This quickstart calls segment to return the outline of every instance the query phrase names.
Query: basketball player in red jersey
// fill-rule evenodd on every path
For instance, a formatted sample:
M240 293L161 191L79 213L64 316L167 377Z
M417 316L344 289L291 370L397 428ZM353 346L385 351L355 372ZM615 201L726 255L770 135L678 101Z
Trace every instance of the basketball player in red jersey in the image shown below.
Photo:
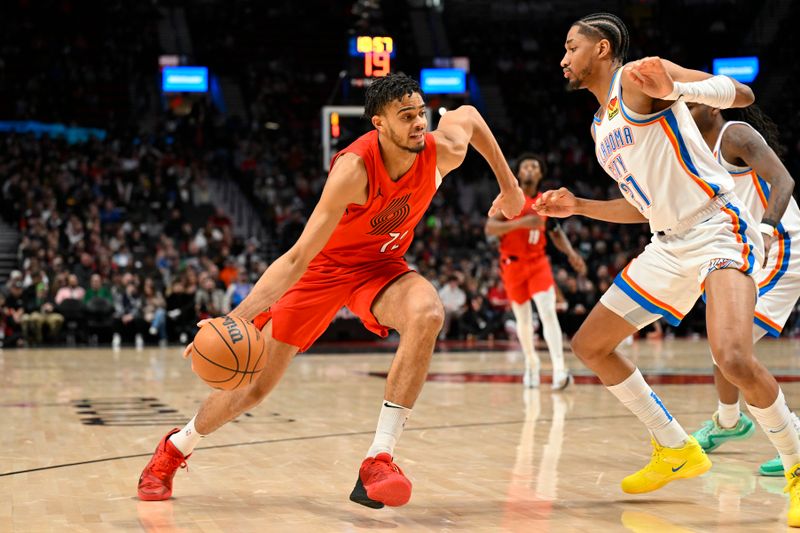
M171 496L173 475L184 464L202 436L207 435L261 402L279 381L295 354L308 349L324 331L343 304L356 314L368 329L384 337L390 328L399 331L400 343L389 372L375 436L361 467L350 500L372 508L403 505L410 499L411 484L393 460L394 447L422 387L444 315L437 292L429 282L408 267L403 257L412 241L414 230L444 177L462 163L470 144L487 160L502 190L493 203L489 216L501 211L510 218L519 214L525 199L491 131L474 107L463 106L442 116L437 130L428 134L423 96L418 84L408 76L392 74L376 80L366 92L365 113L375 128L336 155L320 199L297 243L266 270L251 292L230 315L253 321L266 337L268 360L257 381L244 389L212 392L193 419L182 429L173 429L161 440L139 480L138 495L142 500L165 500ZM183 354L191 354L191 343Z
M525 153L519 156L517 163L517 178L526 197L525 205L519 215L510 220L501 214L488 218L485 229L486 234L500 237L500 258L501 276L510 299L517 326L517 333L525 358L525 371L522 382L526 388L538 388L540 380L539 373L540 362L534 347L534 332L531 299L535 302L552 363L552 390L562 390L570 384L571 377L564 363L563 337L556 311L556 296L550 261L545 253L547 232L558 250L567 255L570 265L580 274L586 273L586 266L580 255L575 251L558 223L534 211L532 206L541 194L538 189L546 171L546 163L543 158L534 154Z

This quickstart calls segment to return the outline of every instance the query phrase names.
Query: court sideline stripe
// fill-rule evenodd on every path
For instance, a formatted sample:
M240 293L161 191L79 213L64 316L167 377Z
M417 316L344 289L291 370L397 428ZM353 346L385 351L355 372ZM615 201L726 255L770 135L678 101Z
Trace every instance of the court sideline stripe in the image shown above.
M271 439L206 446L196 448L195 451L276 443L301 441L375 434L374 430L365 431L336 433ZM0 473L0 477L4 477L55 469L135 458L152 456L152 452L133 454L53 465ZM476 427L482 427L521 424L527 421L523 419L506 421L473 423L405 428L404 433L409 432ZM629 412L617 415L589 416L583 417L567 418L566 421L594 420L630 417ZM688 416L708 413L704 412L695 412L671 413L677 416ZM540 418L536 423L552 421L552 419Z

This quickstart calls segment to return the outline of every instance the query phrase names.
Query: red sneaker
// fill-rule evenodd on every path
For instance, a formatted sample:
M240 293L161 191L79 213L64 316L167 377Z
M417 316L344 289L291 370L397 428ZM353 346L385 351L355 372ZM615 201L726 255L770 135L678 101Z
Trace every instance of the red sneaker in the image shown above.
M376 509L386 506L402 506L410 500L412 484L405 476L400 468L392 461L392 457L387 453L381 453L373 458L367 458L363 461L359 471L359 477L350 497L351 501Z
M186 460L189 456L184 457L182 453L169 441L170 436L181 430L174 428L159 443L152 457L140 476L138 484L138 496L140 500L149 501L158 501L170 499L172 492L172 482L177 469L187 467Z

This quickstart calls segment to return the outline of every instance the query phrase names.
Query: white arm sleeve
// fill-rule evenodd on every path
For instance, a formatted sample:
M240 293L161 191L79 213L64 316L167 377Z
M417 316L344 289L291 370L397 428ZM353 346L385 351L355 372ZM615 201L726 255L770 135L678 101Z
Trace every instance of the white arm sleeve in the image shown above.
M719 109L726 109L731 107L735 99L736 93L736 89L732 79L726 76L718 75L701 81L689 82L681 82L675 81L673 91L662 99L667 100L676 100L680 98L688 102L694 102L704 104Z

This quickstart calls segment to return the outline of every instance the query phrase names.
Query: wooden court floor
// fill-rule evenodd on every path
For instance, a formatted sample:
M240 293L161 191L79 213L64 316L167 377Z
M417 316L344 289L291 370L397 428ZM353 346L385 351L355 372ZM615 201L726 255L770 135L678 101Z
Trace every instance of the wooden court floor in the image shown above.
M174 499L164 502L140 502L135 498L137 477L160 437L170 428L184 424L209 390L193 375L179 348L134 350L74 349L0 351L0 532L77 531L214 532L286 531L299 532L449 531L592 532L596 531L671 532L748 532L785 531L786 500L782 479L757 477L757 465L774 453L760 432L744 442L728 443L711 456L715 468L699 479L676 482L650 495L632 496L620 492L619 480L646 463L650 452L646 430L601 386L582 383L563 393L550 393L549 386L526 392L519 383L497 381L497 376L520 376L520 352L436 353L431 371L452 378L427 383L396 451L397 461L415 485L411 501L406 507L371 511L347 500L363 456L371 441L385 381L371 374L388 370L390 354L300 355L275 393L258 408L206 438L176 479ZM666 341L657 343L639 342L625 349L646 374L667 382L685 382L710 373L710 362L704 341ZM660 384L655 387L670 411L691 431L713 412L716 402L711 384ZM757 352L781 378L791 406L800 405L800 346L796 341L762 341ZM587 375L570 353L568 363L580 374Z

